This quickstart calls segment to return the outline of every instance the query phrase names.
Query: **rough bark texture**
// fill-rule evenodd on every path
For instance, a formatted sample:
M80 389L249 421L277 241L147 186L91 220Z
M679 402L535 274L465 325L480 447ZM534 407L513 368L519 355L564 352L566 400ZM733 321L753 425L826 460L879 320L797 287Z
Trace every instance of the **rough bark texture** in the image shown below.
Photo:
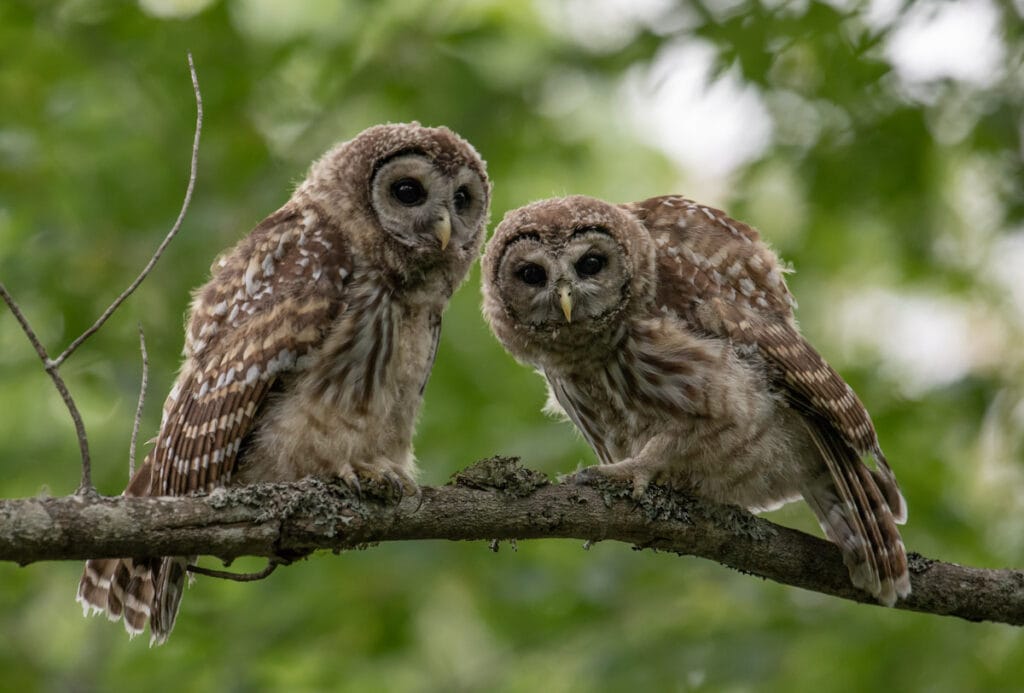
M342 484L311 479L295 484L266 484L222 490L205 497L172 498L34 498L0 501L0 559L25 564L37 561L149 555L211 554L227 559L242 556L297 556L316 549L347 549L383 541L435 539L468 540L562 538L623 541L639 547L709 558L748 574L859 602L873 603L869 596L852 587L837 548L827 541L762 520L742 510L652 488L641 501L632 500L629 489L615 485L583 486L549 483L545 475L521 467L514 459L498 458L481 462L456 475L451 485L423 488L421 498L389 496L389 489L364 488L361 496ZM1018 625L1024 624L1024 571L970 568L910 554L913 594L896 608Z

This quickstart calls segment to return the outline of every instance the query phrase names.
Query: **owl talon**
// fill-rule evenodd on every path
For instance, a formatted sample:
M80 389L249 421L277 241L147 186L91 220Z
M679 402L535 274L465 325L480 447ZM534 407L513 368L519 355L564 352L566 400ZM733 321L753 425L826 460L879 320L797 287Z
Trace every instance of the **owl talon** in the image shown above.
M390 486L391 495L398 501L408 495L413 495L418 491L418 487L408 475L395 471L389 470L382 473L381 479L387 481Z
M358 477L354 472L349 472L341 475L340 476L341 481L352 490L354 491L357 497L361 500L363 497L362 487Z
M401 498L404 497L406 488L403 480L396 474L390 471L386 476L391 485L392 490L397 498Z
M579 470L573 473L560 476L558 480L562 483L567 483L575 485L591 485L605 477L598 471L600 465L592 465Z
M413 496L416 502L416 506L413 512L418 512L422 505L423 501L423 495L421 487L416 484Z
M617 463L590 466L562 478L563 482L579 485L592 485L601 479L605 479L621 483L628 483L632 485L632 495L634 499L640 499L645 493L652 479L652 473L641 463L634 459L628 459Z
M650 478L645 476L642 477L638 475L633 477L633 490L632 495L635 500L640 500L645 494L650 483Z
M395 497L398 501L407 496L418 496L420 492L419 487L415 480L411 471L405 466L392 464L382 475L390 484Z

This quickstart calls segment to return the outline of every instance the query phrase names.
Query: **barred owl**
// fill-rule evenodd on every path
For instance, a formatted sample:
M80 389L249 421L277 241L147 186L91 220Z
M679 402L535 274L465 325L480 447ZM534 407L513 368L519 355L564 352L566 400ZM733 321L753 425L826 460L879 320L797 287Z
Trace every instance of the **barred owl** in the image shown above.
M295 480L311 475L337 475L357 486L359 477L386 480L414 491L415 466L411 446L414 424L438 344L442 312L478 254L488 218L490 187L483 162L471 145L446 128L425 128L416 123L374 126L320 157L287 203L213 264L211 280L195 293L186 332L183 367L163 407L162 423L153 448L123 493L132 496L182 495L228 484ZM129 634L139 634L150 619L151 643L163 643L174 625L188 564L195 557L148 557L88 561L79 585L78 600L86 611L105 612L112 621L122 617Z
M630 482L638 496L652 480L756 511L772 509L803 496L828 537L839 546L853 584L888 606L911 593L906 555L897 524L906 521L906 504L878 442L870 416L852 390L799 333L793 315L794 304L777 259L755 230L714 209L672 195L619 206L580 196L538 202L506 214L486 249L483 262L485 316L498 339L518 359L538 369L547 381L550 407L572 420L603 464L580 471L574 479L582 484L602 476Z

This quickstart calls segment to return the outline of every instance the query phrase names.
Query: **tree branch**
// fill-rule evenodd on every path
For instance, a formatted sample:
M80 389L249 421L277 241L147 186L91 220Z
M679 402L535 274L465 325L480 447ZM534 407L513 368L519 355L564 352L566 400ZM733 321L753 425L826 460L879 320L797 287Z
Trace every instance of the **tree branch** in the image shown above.
M78 491L79 495L91 497L98 495L92 483L91 474L91 461L86 431L82 417L59 371L60 366L89 338L98 331L120 306L149 275L169 244L179 232L191 202L196 180L199 143L202 129L203 111L202 99L192 55L188 53L188 64L196 103L197 113L190 164L189 178L184 198L176 221L147 264L133 282L115 299L92 325L70 343L58 357L51 358L19 306L4 286L0 282L0 297L9 307L40 358L45 370L50 377L68 409L74 424L79 444L82 466L82 477ZM132 434L132 457L135 449L135 432ZM145 388L143 384L143 392L140 396L140 412ZM143 341L144 368L146 356ZM134 470L134 457L129 465Z
M147 555L214 555L226 559L247 555L287 559L318 549L343 550L384 541L437 539L468 540L564 538L623 541L634 546L707 558L752 575L858 602L873 604L872 598L852 587L838 549L830 542L772 523L734 507L722 506L652 487L641 501L631 499L630 489L601 481L597 487L549 483L543 474L520 467L515 460L496 458L481 462L456 475L453 485L422 488L422 496L394 499L391 488L364 483L365 497L340 483L311 479L292 484L264 484L218 490L208 496L177 498L35 498L0 501L0 559L26 564L36 561ZM964 567L911 554L912 596L898 603L896 608L1024 626L1024 572Z
M91 463L86 431L82 417L63 379L58 372L59 364L50 359L47 351L18 305L2 283L0 283L0 297L6 303L40 358L46 373L48 374L66 406L73 421L79 445L83 471L78 493L85 495L96 495L91 480Z

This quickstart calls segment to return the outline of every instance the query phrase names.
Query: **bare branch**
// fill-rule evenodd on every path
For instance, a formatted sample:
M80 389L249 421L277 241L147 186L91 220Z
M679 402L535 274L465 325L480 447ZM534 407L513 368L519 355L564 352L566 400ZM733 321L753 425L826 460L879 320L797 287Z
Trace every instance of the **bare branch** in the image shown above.
M1 282L0 285L0 294L18 321L27 337L37 352L46 372L50 377L68 409L74 424L79 445L82 464L82 476L79 488L77 492L84 495L95 495L95 490L91 481L91 463L87 437L83 420L77 407L63 379L58 372L59 364L50 359L46 350L18 305Z
M196 180L198 155L203 116L202 98L191 52L188 53L188 62L197 108L197 113L190 166L190 173L185 196L176 221L145 267L132 283L112 302L95 323L78 337L54 360L57 366L61 365L78 347L99 330L117 309L137 288L148 276L167 247L179 231L191 202Z
M384 541L438 539L478 541L549 538L628 542L636 547L709 558L748 574L866 604L873 604L871 597L852 587L838 548L830 542L770 522L733 507L717 505L652 487L639 502L631 499L631 489L604 483L599 486L550 485L539 473L524 469L508 459L481 462L457 476L455 485L422 488L422 498L381 498L373 493L389 494L390 488L364 487L363 498L344 485L313 479L294 484L265 484L218 490L209 496L177 498L35 498L0 502L0 559L26 564L33 561L145 555L288 556L319 549L344 550ZM1024 571L971 568L910 555L913 594L896 608L1024 626Z
M192 55L188 53L188 62L197 108L197 115L192 150L189 179L184 199L176 221L143 270L127 289L116 298L91 327L70 343L66 349L55 359L51 359L25 316L4 286L0 283L0 294L15 316L40 358L46 370L66 405L73 420L79 444L82 463L82 478L77 494L91 496L96 494L91 478L91 462L86 432L82 418L58 370L67 358L90 337L98 331L118 308L136 289L149 274L171 241L180 229L191 201L195 185L197 170L198 150L202 126L202 100ZM132 456L129 466L134 469L134 448L137 429L132 432Z
M135 460L137 444L137 437L142 416L148 383L148 355L146 347L144 332L141 323L138 327L139 331L140 347L142 362L142 372L139 397L136 411L134 419L130 443L129 458L129 480L135 475Z
M0 295L6 303L21 326L24 332L39 356L45 368L49 366L49 358L46 349L39 340L36 334L18 305L2 283L0 283Z

